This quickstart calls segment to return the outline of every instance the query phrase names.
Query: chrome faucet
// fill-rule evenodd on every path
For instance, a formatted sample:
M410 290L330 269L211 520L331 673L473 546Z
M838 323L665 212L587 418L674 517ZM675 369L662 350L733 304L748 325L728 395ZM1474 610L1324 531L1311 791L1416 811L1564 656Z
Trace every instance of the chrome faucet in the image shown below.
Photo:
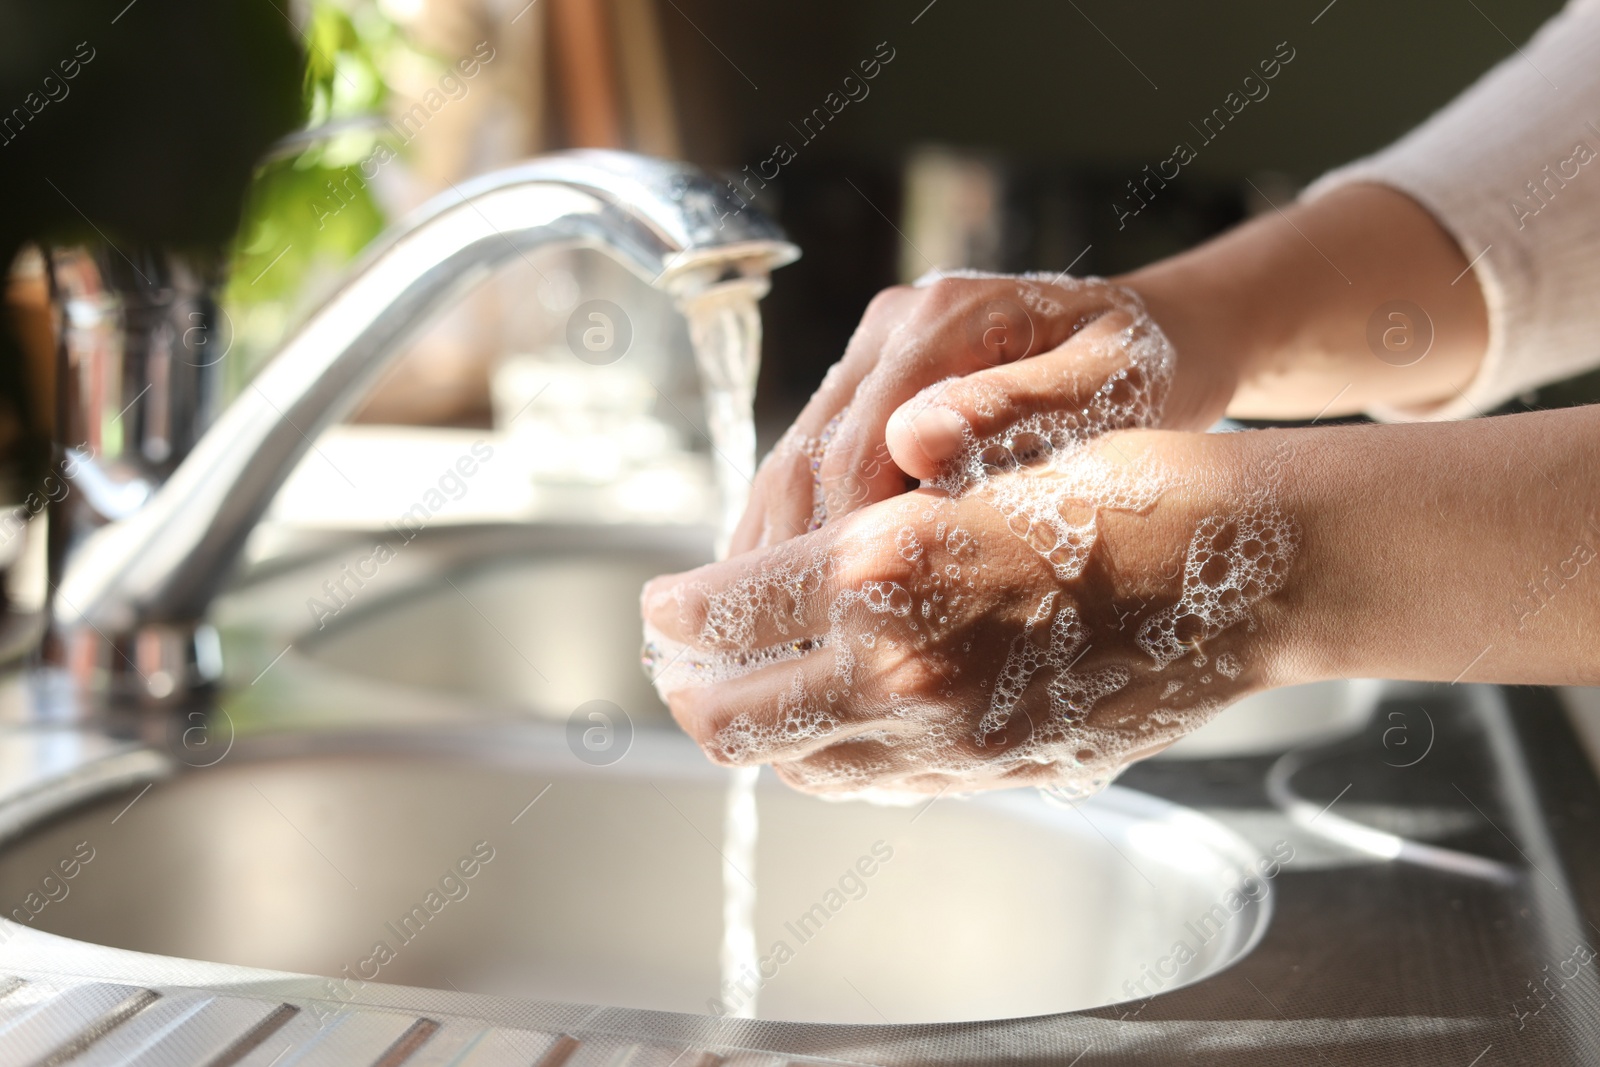
M340 290L315 313L139 506L89 532L63 554L51 611L53 659L82 683L95 673L100 687L157 703L214 680L219 660L203 617L232 570L247 537L318 434L359 402L414 327L503 263L539 248L588 247L610 254L644 280L682 300L731 277L760 278L799 255L775 224L739 197L732 187L691 167L616 152L582 151L545 157L481 177L439 197L376 243ZM140 383L123 382L124 396Z

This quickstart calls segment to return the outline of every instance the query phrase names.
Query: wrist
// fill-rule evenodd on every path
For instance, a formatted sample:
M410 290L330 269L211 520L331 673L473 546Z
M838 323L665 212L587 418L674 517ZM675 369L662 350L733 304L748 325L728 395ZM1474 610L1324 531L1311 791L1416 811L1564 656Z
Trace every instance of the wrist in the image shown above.
M1229 411L1242 417L1308 419L1325 414L1350 414L1376 404L1425 407L1453 397L1475 374L1488 344L1487 312L1481 287L1466 279L1469 264L1457 242L1427 210L1402 192L1379 185L1354 185L1249 221L1198 247L1116 280L1144 296L1157 322L1167 330L1178 353L1180 374L1189 361L1190 388L1213 394L1221 382ZM1373 315L1397 302L1413 305L1413 325L1426 332L1425 358L1398 361L1373 346Z
M1167 336L1176 354L1175 375L1162 425L1176 429L1199 430L1207 428L1224 415L1236 391L1249 376L1260 352L1270 344L1262 336L1265 319L1258 310L1252 315L1227 275L1228 268L1205 246L1156 263L1112 280L1138 294L1155 322Z
M1297 568L1275 601L1283 617L1282 662L1299 678L1376 677L1448 682L1491 681L1513 684L1595 684L1592 636L1600 622L1600 603L1578 583L1593 581L1588 562L1600 557L1600 514L1581 502L1600 499L1596 411L1572 409L1450 423L1315 428L1236 435L1247 438L1283 436L1290 446L1279 496L1302 530Z
M1102 512L1109 569L1127 583L1117 590L1122 614L1136 612L1142 621L1177 608L1177 640L1212 658L1226 650L1248 671L1242 678L1253 690L1290 685L1327 676L1326 665L1316 661L1313 558L1307 551L1310 517L1298 475L1307 463L1301 438L1292 430L1216 434L1163 431L1126 431L1109 436L1107 452L1129 466L1149 465L1168 486L1149 510L1139 514Z

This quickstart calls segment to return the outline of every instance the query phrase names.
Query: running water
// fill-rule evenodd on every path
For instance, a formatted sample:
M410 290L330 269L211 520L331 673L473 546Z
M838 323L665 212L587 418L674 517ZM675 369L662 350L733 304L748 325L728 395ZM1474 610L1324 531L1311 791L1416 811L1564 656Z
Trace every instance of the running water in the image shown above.
M719 956L721 979L721 1001L730 1016L741 1018L755 1018L759 989L758 956L754 928L754 913L757 895L754 864L759 824L755 790L759 766L733 768L725 800L723 855L723 939Z
M758 303L769 287L766 278L740 278L718 283L679 302L687 318L699 372L721 504L716 557L725 558L734 529L745 509L756 465L753 402L760 355L761 327ZM733 769L725 804L723 853L724 929L720 953L721 1001L730 1016L754 1019L759 981L757 951L753 925L756 896L755 869L758 817L754 790L759 768L754 766Z

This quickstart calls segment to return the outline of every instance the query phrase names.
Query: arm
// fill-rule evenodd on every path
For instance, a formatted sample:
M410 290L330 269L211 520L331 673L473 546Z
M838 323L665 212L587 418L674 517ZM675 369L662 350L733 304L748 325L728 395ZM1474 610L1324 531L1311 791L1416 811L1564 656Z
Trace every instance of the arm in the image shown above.
M1208 362L1207 336L1235 339L1239 389L1229 411L1257 417L1311 416L1348 384L1329 414L1368 410L1389 418L1463 417L1481 413L1532 387L1580 372L1600 362L1600 119L1600 1L1577 0L1528 42L1427 122L1384 151L1325 176L1284 214L1270 214L1205 246L1126 279L1159 307L1157 319L1185 336L1178 348ZM1416 365L1396 369L1373 358L1366 327L1370 315L1395 298L1423 308L1435 334L1432 350ZM1215 305L1203 310L1194 294Z
M844 356L759 473L734 551L782 541L859 507L904 492L907 478L932 481L962 448L1032 414L1091 408L1096 392L1128 365L1120 334L1132 325L1169 340L1172 355L1152 403L1101 430L1145 425L1202 430L1224 415L1307 419L1362 410L1381 398L1400 405L1452 398L1472 381L1484 353L1488 328L1483 296L1455 242L1418 203L1395 190L1364 183L1253 221L1191 251L1108 283L1068 278L954 277L885 291L874 301ZM1369 345L1370 323L1396 300L1425 309L1401 327L1429 337L1426 355L1419 359Z
M1600 113L1600 0L1582 0L1466 95L1392 150L1323 181L1304 200L1189 252L1116 281L957 277L881 295L789 439L764 465L736 547L761 550L647 587L643 609L657 684L684 728L721 762L772 762L789 782L814 792L935 791L1036 784L1081 795L1252 691L1326 678L1361 676L1547 684L1599 684L1600 406L1476 421L1201 434L1220 414L1309 418L1388 405L1395 415L1463 416L1600 360L1600 124L1592 130L1593 159L1563 142L1585 108ZM1417 329L1432 333L1421 359L1385 328ZM1388 317L1396 300L1421 308L1407 320ZM1559 169L1536 188L1546 157ZM931 484L907 494L906 475Z
M1298 580L1286 595L1294 621L1288 626L1286 673L1304 678L1381 677L1441 681L1590 685L1600 684L1600 656L1594 652L1600 621L1600 406L1463 422L1287 431L1294 473L1283 481L1287 509L1299 515L1306 532Z
M1317 428L1219 435L1142 429L1113 432L1040 466L978 476L951 495L925 488L871 505L813 532L735 559L651 583L643 599L649 661L663 665L655 680L679 722L719 763L773 763L784 780L807 791L852 794L966 791L1032 784L1081 796L1200 724L1228 703L1263 689L1326 678L1373 676L1442 681L1593 684L1600 681L1594 638L1600 625L1600 408L1586 408L1459 423ZM1058 552L1068 538L1089 547L1079 554Z
M1314 202L1265 215L1195 249L1116 280L1139 293L1180 354L1180 361L1233 385L1227 414L1248 418L1316 418L1361 412L1379 403L1405 408L1454 398L1473 381L1488 342L1488 320L1481 289L1456 243L1417 202L1391 188L1363 184L1346 187ZM1408 308L1391 310L1405 318L1391 320L1384 306L1403 301L1424 312L1425 319ZM1425 356L1404 350L1428 338ZM1380 319L1376 338L1368 338L1374 317Z
M1600 0L1576 0L1532 40L1402 142L1320 180L1297 205L1267 215L1192 251L1117 280L1142 296L1175 344L1178 359L1165 410L1145 424L1201 429L1226 410L1242 416L1303 418L1368 410L1387 418L1462 417L1480 413L1527 389L1600 363L1600 299L1600 63ZM1079 406L1106 373L1105 333L1081 328L1082 320L1117 309L1108 287L1080 281L960 278L919 289L891 288L874 301L842 360L797 421L794 434L764 465L735 548L739 551L801 533L824 513L834 516L905 490L907 477L926 480L961 444L943 407L982 432L996 423L959 391L943 390L935 403L919 391L953 376L970 377L1011 400L1002 414ZM1374 316L1395 341L1432 332L1432 343L1420 362L1368 342ZM1393 320L1384 306L1396 300L1416 305L1423 315ZM1004 329L992 332L998 302ZM1006 337L985 351L983 338Z

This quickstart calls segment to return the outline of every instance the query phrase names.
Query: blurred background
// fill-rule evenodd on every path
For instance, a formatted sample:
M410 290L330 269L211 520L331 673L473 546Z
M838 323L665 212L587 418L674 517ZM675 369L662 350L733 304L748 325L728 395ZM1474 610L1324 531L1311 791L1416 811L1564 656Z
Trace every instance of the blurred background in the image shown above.
M8 298L12 330L0 375L0 449L16 471L38 463L51 415L49 292L39 242L100 238L124 250L159 244L196 248L220 291L222 327L208 342L226 358L218 404L237 392L388 223L467 178L535 154L572 147L615 147L689 160L725 176L753 205L778 218L805 257L779 273L765 306L766 344L759 399L765 441L788 422L838 355L872 294L938 266L1112 274L1186 247L1250 215L1285 203L1323 170L1386 144L1443 104L1559 8L1558 0L1457 0L1180 3L1164 0L974 3L969 0L878 0L763 5L700 0L254 0L224 12L178 0L110 0L50 13L13 1L0 8L0 108L11 108L0 133L0 253L13 263ZM419 336L355 419L436 426L490 426L498 406L522 402L516 358L556 344L581 293L628 286L583 258L503 272ZM1528 404L1600 394L1591 382L1556 387ZM677 345L683 327L666 315L641 327Z

